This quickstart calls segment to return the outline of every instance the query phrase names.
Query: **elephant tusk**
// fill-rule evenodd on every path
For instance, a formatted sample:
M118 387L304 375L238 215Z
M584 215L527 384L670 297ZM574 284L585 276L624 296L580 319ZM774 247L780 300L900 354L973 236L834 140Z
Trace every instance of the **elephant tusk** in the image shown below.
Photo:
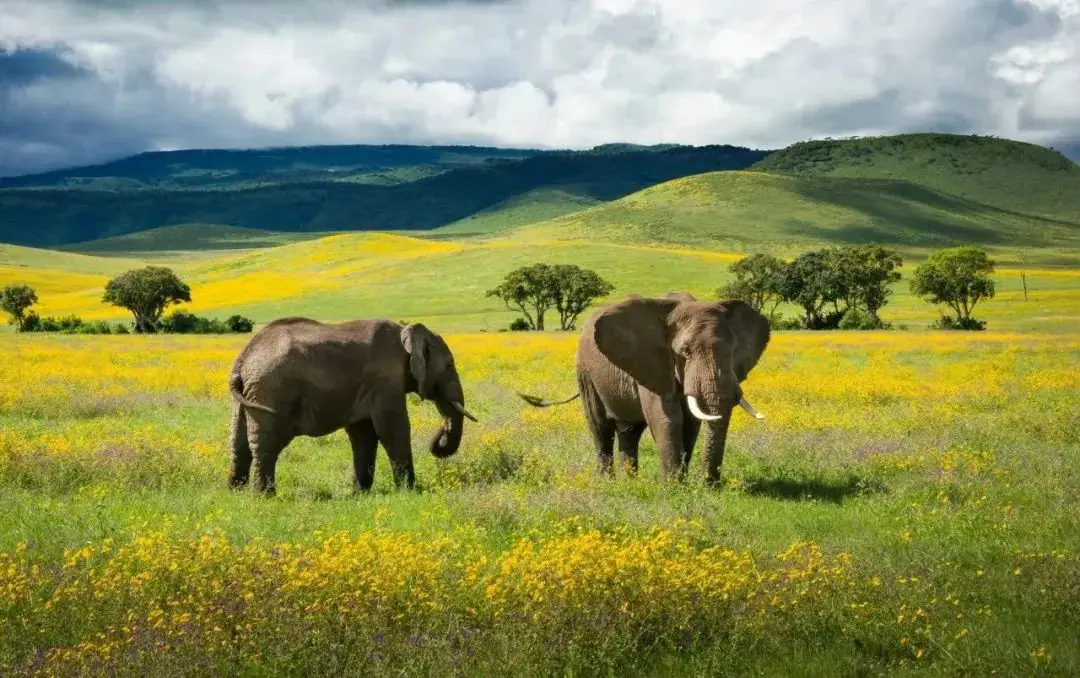
M455 401L451 401L452 406L459 412L466 417L474 422L478 422L478 420L463 407L459 402Z
M704 421L714 421L722 419L722 415L710 415L703 412L694 396L687 395L687 401L690 411L697 419Z
M749 414L757 419L764 419L764 415L757 412L744 397L740 397L739 405Z

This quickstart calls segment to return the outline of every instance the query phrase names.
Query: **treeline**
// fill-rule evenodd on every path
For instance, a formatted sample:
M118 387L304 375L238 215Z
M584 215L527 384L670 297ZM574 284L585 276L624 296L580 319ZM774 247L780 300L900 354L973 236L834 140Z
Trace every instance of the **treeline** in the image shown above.
M882 246L868 244L849 246L832 246L802 253L790 262L765 253L755 253L728 266L735 279L715 291L719 299L742 299L764 314L774 329L826 330L831 329L872 330L892 327L880 315L893 293L893 285L901 279L902 258L897 251ZM611 293L615 287L593 271L578 266L537 263L510 271L499 285L486 292L486 296L500 298L508 310L522 313L510 326L509 330L545 330L547 313L558 312L560 330L573 330L581 313L596 300ZM971 315L977 304L994 296L996 287L990 277L995 265L983 250L973 247L957 247L936 252L914 270L910 285L913 294L939 306L941 316L931 328L981 330L986 324ZM782 302L800 307L802 316L786 318L776 312Z
M10 315L9 324L14 325L18 332L50 332L70 334L127 334L134 333L205 334L250 333L255 327L251 319L235 314L224 320L202 317L178 310L163 316L167 306L191 301L190 287L169 268L149 266L144 268L131 270L107 282L101 302L128 309L135 316L132 325L102 321L85 321L74 315L59 318L39 316L32 308L39 300L35 290L27 285L10 285L0 290L0 309Z
M894 284L901 279L902 258L897 251L878 245L833 246L805 252L788 262L768 254L756 253L740 260L728 267L735 279L716 291L719 297L743 299L765 314L775 329L887 329L891 326L880 317L880 312L892 296ZM931 328L981 330L986 323L973 317L972 312L978 303L995 295L995 287L990 277L995 265L983 250L973 247L957 247L936 252L915 269L910 284L911 293L939 306L942 315ZM794 304L803 310L801 317L786 319L775 312L780 303Z

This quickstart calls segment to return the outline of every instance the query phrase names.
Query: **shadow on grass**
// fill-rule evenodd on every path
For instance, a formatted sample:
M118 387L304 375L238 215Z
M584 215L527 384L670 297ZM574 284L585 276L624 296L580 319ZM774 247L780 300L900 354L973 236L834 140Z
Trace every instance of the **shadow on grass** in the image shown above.
M879 481L856 476L841 480L834 480L771 478L743 478L743 493L754 496L763 496L777 499L797 501L824 501L841 505L845 500L887 492L887 486Z

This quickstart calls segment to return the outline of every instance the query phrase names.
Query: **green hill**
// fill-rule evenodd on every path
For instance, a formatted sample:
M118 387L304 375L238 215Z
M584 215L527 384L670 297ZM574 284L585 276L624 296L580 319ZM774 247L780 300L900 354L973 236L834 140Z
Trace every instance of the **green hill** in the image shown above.
M29 245L56 246L142 231L157 227L191 223L217 224L275 231L303 232L427 230L446 226L478 214L490 220L500 204L518 210L518 224L523 220L520 201L531 202L525 212L544 218L577 210L584 204L615 199L655 183L708 171L747 168L767 153L733 146L707 146L543 153L521 159L474 163L412 181L384 184L354 181L307 181L246 188L144 188L107 191L98 189L25 187L0 189L0 241Z
M59 249L63 251L103 255L141 253L188 252L198 251L266 248L319 237L328 234L306 233L285 233L209 224L183 224L152 229L126 235L99 239L65 246Z
M950 195L908 181L782 175L758 171L712 172L673 180L586 210L513 230L506 235L516 240L582 240L664 244L746 251L763 248L784 252L828 242L879 242L917 249L971 243L995 248L1028 247L1072 249L1080 247L1080 224L1036 216L1026 216Z
M451 169L500 160L516 160L543 153L535 150L461 146L359 145L332 145L299 147L252 149L199 149L176 151L148 152L102 164L16 177L0 178L0 188L44 188L113 190L159 189L230 189L287 183L319 181L343 181L384 185L412 181Z
M1005 210L1080 222L1080 166L1058 152L1038 145L990 137L937 134L906 134L886 137L800 142L766 157L754 165L753 169L799 175L859 179L901 180L924 186L938 192Z

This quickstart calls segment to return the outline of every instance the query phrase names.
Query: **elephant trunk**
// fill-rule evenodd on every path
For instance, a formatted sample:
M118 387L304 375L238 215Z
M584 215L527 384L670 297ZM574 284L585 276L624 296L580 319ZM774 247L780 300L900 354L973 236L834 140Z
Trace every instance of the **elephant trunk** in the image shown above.
M465 416L474 421L477 420L465 410L463 392L459 381L455 381L442 389L440 395L433 400L444 420L441 428L432 439L430 445L430 453L439 458L446 458L455 454L459 448L463 432L463 427Z

